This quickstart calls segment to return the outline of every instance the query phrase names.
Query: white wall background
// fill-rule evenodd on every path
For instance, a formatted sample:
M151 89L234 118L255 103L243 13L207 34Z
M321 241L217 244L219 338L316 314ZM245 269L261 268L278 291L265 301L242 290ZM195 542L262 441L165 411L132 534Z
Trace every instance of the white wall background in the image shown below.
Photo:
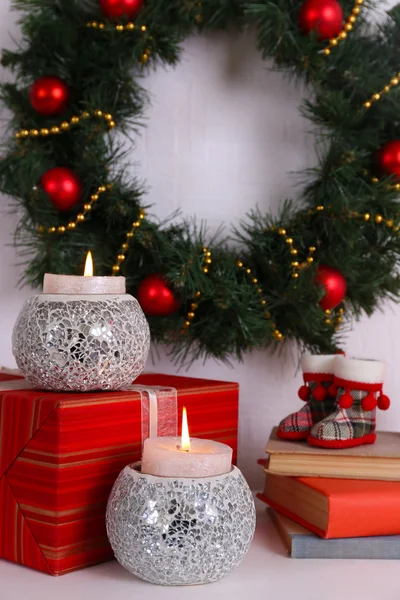
M298 114L297 108L304 92L283 80L281 75L269 71L256 52L253 35L219 33L187 40L182 63L174 70L160 70L149 75L144 83L152 94L152 106L148 112L148 126L132 155L132 166L134 173L148 181L150 202L154 205L154 214L162 218L181 208L183 214L207 220L212 231L222 224L235 224L257 203L262 210L275 209L283 198L297 195L296 177L289 173L314 164L313 138L308 135L309 123ZM254 353L232 369L212 362L194 364L189 374L206 378L238 381L241 387L240 430L240 465L254 487L261 486L262 474L255 460L262 455L271 428L286 414L300 407L297 390L301 382L297 369L298 359L295 347L287 347L280 356L262 352ZM400 375L397 363L400 358L400 307L386 306L382 312L355 324L347 339L346 352L362 357L375 357L388 361L389 369L385 390L392 398L393 405L389 413L378 413L379 427L397 430L400 426L400 402L397 397ZM13 324L23 303L31 294L29 289L18 290L17 283L22 272L13 248L9 246L16 222L7 212L7 200L2 198L0 268L0 364L14 366L10 341ZM18 40L19 34L15 14L10 13L8 0L0 0L0 46L12 47L11 35ZM169 373L177 371L161 350L160 359L149 369ZM395 5L392 0L386 6Z

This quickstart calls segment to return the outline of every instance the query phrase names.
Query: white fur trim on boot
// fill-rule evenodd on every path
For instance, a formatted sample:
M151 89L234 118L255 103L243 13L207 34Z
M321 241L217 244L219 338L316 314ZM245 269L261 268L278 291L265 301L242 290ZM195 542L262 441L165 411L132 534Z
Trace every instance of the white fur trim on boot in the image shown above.
M334 374L334 365L337 355L304 355L301 360L301 366L303 373L319 373Z
M386 364L382 361L367 359L349 358L337 355L336 358L334 368L334 374L337 378L349 381L370 384L378 384L383 383L386 370Z

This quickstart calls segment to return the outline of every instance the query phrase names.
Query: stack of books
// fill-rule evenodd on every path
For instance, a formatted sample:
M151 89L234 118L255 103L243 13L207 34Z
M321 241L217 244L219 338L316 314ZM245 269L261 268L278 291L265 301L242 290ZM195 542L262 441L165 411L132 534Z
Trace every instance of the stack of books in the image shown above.
M279 440L274 429L266 448L268 460L259 462L264 465L266 479L263 493L257 496L269 506L270 514L292 558L333 558L400 559L400 433L380 432L374 445L338 450L328 450L307 445L303 442L294 442Z

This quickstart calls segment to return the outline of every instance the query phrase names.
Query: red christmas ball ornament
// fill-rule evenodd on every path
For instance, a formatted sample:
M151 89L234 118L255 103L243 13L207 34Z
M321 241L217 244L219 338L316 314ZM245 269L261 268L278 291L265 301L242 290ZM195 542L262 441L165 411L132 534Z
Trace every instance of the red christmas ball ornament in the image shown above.
M45 116L50 116L62 113L66 110L70 97L69 87L60 79L56 77L45 76L40 78L31 86L29 94L31 104L37 112Z
M299 23L300 27L305 34L309 34L312 30L317 33L318 39L323 40L329 39L335 37L341 32L343 24L343 10L340 4L335 0L307 0L300 9L299 16Z
M341 272L334 268L324 265L320 265L318 268L315 280L316 283L322 285L325 289L325 294L319 304L323 310L330 310L336 307L344 300L347 289L347 284L345 279Z
M103 15L106 19L113 21L118 20L125 16L129 19L135 19L138 14L144 6L144 0L100 0L100 8Z
M156 274L148 277L142 281L139 287L137 297L142 308L146 315L151 316L168 316L174 313L178 310L180 304L173 291L170 287L168 283L162 275Z
M56 167L46 172L42 177L41 184L54 206L60 211L67 211L74 207L80 200L82 196L82 185L76 174L68 168Z
M376 166L380 173L388 175L394 175L398 178L400 178L400 140L393 140L386 143L378 152L376 156Z

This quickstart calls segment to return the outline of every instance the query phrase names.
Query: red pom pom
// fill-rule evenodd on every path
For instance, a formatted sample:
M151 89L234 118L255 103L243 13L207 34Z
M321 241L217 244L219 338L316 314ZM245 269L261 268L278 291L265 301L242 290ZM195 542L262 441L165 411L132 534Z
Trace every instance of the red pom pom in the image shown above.
M380 410L388 410L390 406L391 403L389 397L383 394L381 394L378 399L378 406Z
M302 6L299 13L299 21L300 27L306 35L315 30L320 40L336 37L341 32L343 21L343 10L340 4L335 0L307 0Z
M326 265L319 265L315 279L315 282L325 288L325 293L319 304L323 310L331 310L340 304L344 299L346 294L347 288L346 280L345 279L341 272L336 269Z
M318 386L313 389L312 394L315 400L323 402L327 397L328 395L328 392L320 383Z
M353 403L353 399L349 391L347 391L340 397L339 404L342 409L349 409L352 407Z
M43 188L48 195L54 206L60 211L67 211L74 207L80 201L83 191L81 182L74 172L69 169L61 167L56 167L48 171L42 176L41 183Z
M394 175L398 180L400 177L400 140L393 140L386 143L379 151L376 156L375 160L377 168L379 172L388 175Z
M31 104L37 112L45 116L50 116L62 113L66 110L70 97L69 87L59 78L50 76L44 76L40 78L31 86L29 94Z
M338 389L336 385L335 384L331 384L328 389L328 394L332 397L336 397Z
M138 300L145 314L151 316L168 316L174 313L179 309L180 303L164 277L158 274L154 274L149 276L140 283L137 295Z
M118 20L124 17L132 20L135 19L143 7L144 4L144 0L100 0L100 8L103 15L106 18L113 21Z
M375 409L377 405L377 401L375 396L371 391L362 401L362 407L364 411L369 412Z
M310 392L309 388L306 385L302 385L298 391L298 395L300 399L306 402L308 400L309 396L309 392Z

